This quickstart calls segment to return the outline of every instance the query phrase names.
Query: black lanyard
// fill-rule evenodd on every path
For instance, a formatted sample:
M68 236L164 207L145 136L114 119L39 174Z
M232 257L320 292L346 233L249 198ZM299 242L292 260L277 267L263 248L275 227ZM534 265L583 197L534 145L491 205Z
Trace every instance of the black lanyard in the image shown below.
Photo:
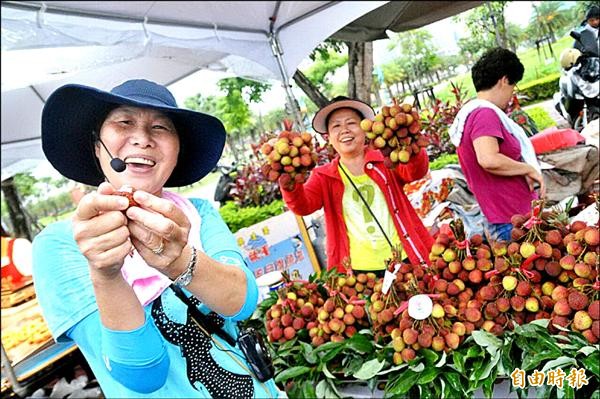
M341 162L340 160L339 164L340 168L348 179L353 187L356 191L361 199L380 229L382 233L385 238L393 252L394 248L394 247L391 241L388 237L378 220L359 190L358 189L352 179L346 171Z

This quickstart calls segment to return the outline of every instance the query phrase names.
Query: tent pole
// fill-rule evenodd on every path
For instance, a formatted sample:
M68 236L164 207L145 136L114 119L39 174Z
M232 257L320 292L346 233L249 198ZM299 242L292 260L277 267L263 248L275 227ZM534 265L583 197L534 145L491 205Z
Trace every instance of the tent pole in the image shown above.
M295 118L298 130L305 130L304 122L295 97L292 91L288 76L284 64L282 56L283 52L282 52L276 33L270 33L268 37L272 52L277 61L282 80L282 85L286 92L287 101L290 106Z

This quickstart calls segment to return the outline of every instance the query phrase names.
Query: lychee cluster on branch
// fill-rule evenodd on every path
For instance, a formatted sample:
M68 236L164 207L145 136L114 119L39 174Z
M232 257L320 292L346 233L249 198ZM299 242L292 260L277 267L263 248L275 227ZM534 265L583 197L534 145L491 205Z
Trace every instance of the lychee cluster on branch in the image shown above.
M261 153L266 156L266 162L262 165L261 170L268 180L275 182L278 181L287 189L292 190L296 183L302 183L307 179L308 173L317 163L318 156L314 149L313 138L311 134L307 132L300 132L292 131L292 124L289 120L284 120L284 130L279 133L276 137L271 138L261 146Z
M387 280L372 273L351 273L352 265L345 262L346 274L329 271L315 282L289 282L278 292L279 300L269 310L265 321L270 342L282 343L295 338L316 346L332 341L338 342L351 337L362 329L369 327L376 343L393 348L393 364L399 364L414 359L418 350L422 348L448 352L454 350L475 330L483 330L499 336L519 325L540 319L548 319L550 332L565 335L565 329L580 332L592 345L600 342L600 281L599 270L600 248L597 225L590 226L583 222L558 223L555 214L544 210L544 202L534 202L530 213L512 217L517 232L511 241L504 242L476 235L466 238L461 221L454 221L448 234L439 233L430 252L431 265L413 265L402 258L402 248L395 248L386 265ZM418 319L410 310L410 302L418 296L430 298L430 312Z
M389 168L394 168L400 163L408 163L411 157L419 152L429 144L429 140L421 133L421 128L420 117L416 108L407 103L397 104L395 97L391 106L386 105L381 108L380 112L375 115L374 120L367 119L363 119L360 124L361 127L365 132L371 146L380 150L385 158L385 165Z

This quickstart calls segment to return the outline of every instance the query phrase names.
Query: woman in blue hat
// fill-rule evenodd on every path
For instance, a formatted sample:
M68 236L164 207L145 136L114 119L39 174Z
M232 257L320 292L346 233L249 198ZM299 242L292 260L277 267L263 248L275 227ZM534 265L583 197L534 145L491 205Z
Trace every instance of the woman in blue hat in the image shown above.
M257 286L253 275L245 265L235 239L215 209L206 200L185 198L163 188L184 186L197 182L214 168L222 153L226 134L222 123L212 116L179 108L173 96L165 87L146 80L130 80L108 92L80 85L66 85L56 90L46 102L42 116L42 146L47 159L64 177L99 188L81 199L72 220L54 223L43 230L33 241L33 268L35 287L44 316L56 341L74 340L86 358L106 397L275 397L281 394L272 380L256 373L252 366L256 359L247 359L236 340L238 332L236 322L250 316L257 305ZM132 188L132 200L115 193Z

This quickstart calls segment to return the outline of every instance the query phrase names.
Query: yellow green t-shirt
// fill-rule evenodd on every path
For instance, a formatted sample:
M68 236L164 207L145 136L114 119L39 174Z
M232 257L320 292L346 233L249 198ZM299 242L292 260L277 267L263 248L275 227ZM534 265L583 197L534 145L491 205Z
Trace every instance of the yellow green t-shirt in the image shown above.
M391 258L391 249L375 220L342 170L338 167L339 172L342 178L345 187L342 201L344 219L346 223L350 250L350 257L352 268L358 270L383 270L386 265L385 261ZM371 209L394 246L398 245L400 241L392 219L389 212L385 198L379 187L365 174L358 176L354 176L348 171L350 177ZM406 256L403 250L402 257Z

